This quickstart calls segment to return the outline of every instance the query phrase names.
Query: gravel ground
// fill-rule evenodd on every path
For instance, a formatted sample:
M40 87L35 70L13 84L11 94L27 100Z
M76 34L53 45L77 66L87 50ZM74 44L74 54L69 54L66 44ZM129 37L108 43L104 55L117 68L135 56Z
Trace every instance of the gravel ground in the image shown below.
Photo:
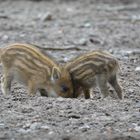
M4 97L0 90L0 139L13 140L85 140L140 140L140 45L140 4L139 0L66 0L47 0L42 1L32 0L33 1L25 0L14 1L6 0L0 2L0 46L2 47L15 42L36 44L42 47L59 61L61 62L65 62L80 54L91 50L100 49L109 51L120 61L121 71L119 74L119 79L120 83L123 88L124 100L119 100L114 97L108 97L104 99L100 99L100 94L97 88L91 92L93 98L86 100L83 96L76 99L52 98L42 97L38 94L34 97L29 97L27 94L26 87L23 87L15 82L13 84L11 94L5 97ZM2 68L0 68L0 73L2 73ZM114 92L111 88L109 92Z

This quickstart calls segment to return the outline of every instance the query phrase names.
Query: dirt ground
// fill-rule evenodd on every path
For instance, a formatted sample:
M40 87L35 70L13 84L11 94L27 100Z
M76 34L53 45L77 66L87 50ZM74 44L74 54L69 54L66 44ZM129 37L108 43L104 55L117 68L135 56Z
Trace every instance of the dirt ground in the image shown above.
M13 83L11 94L5 97L4 97L0 90L0 139L9 140L140 140L140 4L139 0L47 0L42 1L32 0L33 1L25 0L7 0L3 1L0 1L0 46L3 47L11 43L19 42L24 43L31 43L46 48L46 50L60 62L65 62L78 55L85 52L96 49L100 49L109 51L120 61L121 71L119 74L119 79L120 83L123 88L124 100L119 100L112 96L102 100L98 89L94 89L94 93L92 93L92 98L87 100L82 97L76 99L54 98L41 97L39 93L34 97L29 97L27 94L26 87L23 87L17 83ZM109 92L114 92L111 88ZM2 67L0 71L2 74Z

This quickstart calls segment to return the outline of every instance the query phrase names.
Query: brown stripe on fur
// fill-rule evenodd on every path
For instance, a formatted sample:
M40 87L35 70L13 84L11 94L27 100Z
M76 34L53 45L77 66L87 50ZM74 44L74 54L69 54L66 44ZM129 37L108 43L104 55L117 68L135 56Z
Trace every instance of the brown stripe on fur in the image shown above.
M28 65L29 68L31 68L31 66L35 68L33 69L40 69L40 70L45 68L46 69L47 69L50 74L49 70L50 72L49 68L50 69L52 68L50 67L47 65L46 65L40 61L40 60L35 58L33 59L32 60L32 56L24 54L21 54L19 51L18 55L15 51L15 54L11 54L7 54L12 57L12 56L13 55L13 56L16 55L16 59L17 57L19 61L20 59L22 64L23 63L27 65Z
M81 74L88 69L92 68L90 67L92 66L86 66L81 69L78 69L73 72L77 75Z
M56 65L53 61L40 52L38 48L33 47L29 45L25 46L27 44L18 44L20 45L16 44L14 45L13 45L9 48L8 49L8 50L15 51L15 54L17 51L17 53L21 51L26 53L27 54L31 55L33 58L36 58L40 60L41 59L44 63L45 65L47 61L47 64L53 66ZM49 64L48 63L49 61Z
M27 72L33 74L37 71L32 67L30 66L29 68L29 64L28 66L26 62L25 64L24 62L20 60L16 60L16 62L13 66L14 70L15 68L19 69L23 69L24 71L23 70L24 74L27 70ZM22 63L21 64L21 62L22 62Z
M70 72L72 72L76 70L81 69L81 68L89 66L93 68L94 66L95 68L95 69L99 66L103 65L104 64L100 61L96 62L98 61L96 61L90 60L92 61L88 61L81 63L83 64L79 63L79 65L77 64L76 66L72 66L74 67L70 69Z
M91 69L87 69L87 70L80 74L79 75L75 74L76 79L80 79L79 80L84 78L85 77L89 75L91 76L93 72L93 70Z

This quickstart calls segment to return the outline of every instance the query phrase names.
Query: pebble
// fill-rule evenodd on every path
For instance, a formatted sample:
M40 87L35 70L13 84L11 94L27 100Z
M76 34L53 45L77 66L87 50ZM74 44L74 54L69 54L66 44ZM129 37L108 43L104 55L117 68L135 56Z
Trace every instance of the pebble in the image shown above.
M50 128L46 125L39 127L42 129L49 130Z
M138 67L136 67L135 71L138 72L140 72L140 66Z
M86 131L91 128L89 127L91 126L85 125L81 127L78 128L83 131Z
M69 7L69 8L66 9L68 13L69 12L73 12L74 10L74 9Z
M63 102L64 100L65 102L65 98L59 97L58 96L57 101Z
M129 93L134 93L134 89L128 89Z
M134 127L132 128L136 131L140 131L140 126L138 124L134 123L133 124Z
M88 28L91 27L91 24L88 22L84 24L84 27Z
M78 114L74 114L72 113L68 115L68 118L73 119L80 119L81 116Z
M31 132L31 129L26 129L28 130L21 128L17 130L19 131L17 132L23 133L23 134Z
M22 113L30 113L34 111L33 108L23 108L22 111Z
M140 50L130 50L122 52L129 56L131 55L135 55L140 54Z
M47 134L51 135L54 134L54 133L55 132L51 131Z
M140 101L137 102L135 107L138 108L140 108Z
M9 36L8 35L4 35L2 38L3 41L5 41L9 39Z
M94 44L100 44L102 43L98 40L93 38L90 38L89 41Z
M27 35L23 34L18 35L21 37L25 37Z
M30 129L34 130L40 128L41 126L41 124L36 122L30 125Z
M64 62L66 62L70 59L68 57L64 57Z
M29 129L31 124L30 123L26 123L23 127L23 129Z
M86 28L90 28L91 27L91 23L89 22L87 22L85 23L79 27Z
M0 123L0 128L4 128L5 126L5 124L4 123Z
M44 14L40 14L38 17L43 21L48 21L52 20L52 14L49 12L48 12Z
M140 54L140 50L121 50L119 53L119 55L124 56L122 57L129 59L127 58L132 59L134 60L138 58ZM118 54L118 52L115 53Z
M87 45L87 40L83 38L79 40L77 44L84 46Z

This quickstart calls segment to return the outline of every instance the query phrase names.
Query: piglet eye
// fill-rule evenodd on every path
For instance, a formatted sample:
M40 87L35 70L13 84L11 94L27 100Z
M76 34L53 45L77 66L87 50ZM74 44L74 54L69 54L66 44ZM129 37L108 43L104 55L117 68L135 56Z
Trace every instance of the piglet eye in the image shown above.
M67 86L63 85L61 87L62 92L67 92L69 89Z

